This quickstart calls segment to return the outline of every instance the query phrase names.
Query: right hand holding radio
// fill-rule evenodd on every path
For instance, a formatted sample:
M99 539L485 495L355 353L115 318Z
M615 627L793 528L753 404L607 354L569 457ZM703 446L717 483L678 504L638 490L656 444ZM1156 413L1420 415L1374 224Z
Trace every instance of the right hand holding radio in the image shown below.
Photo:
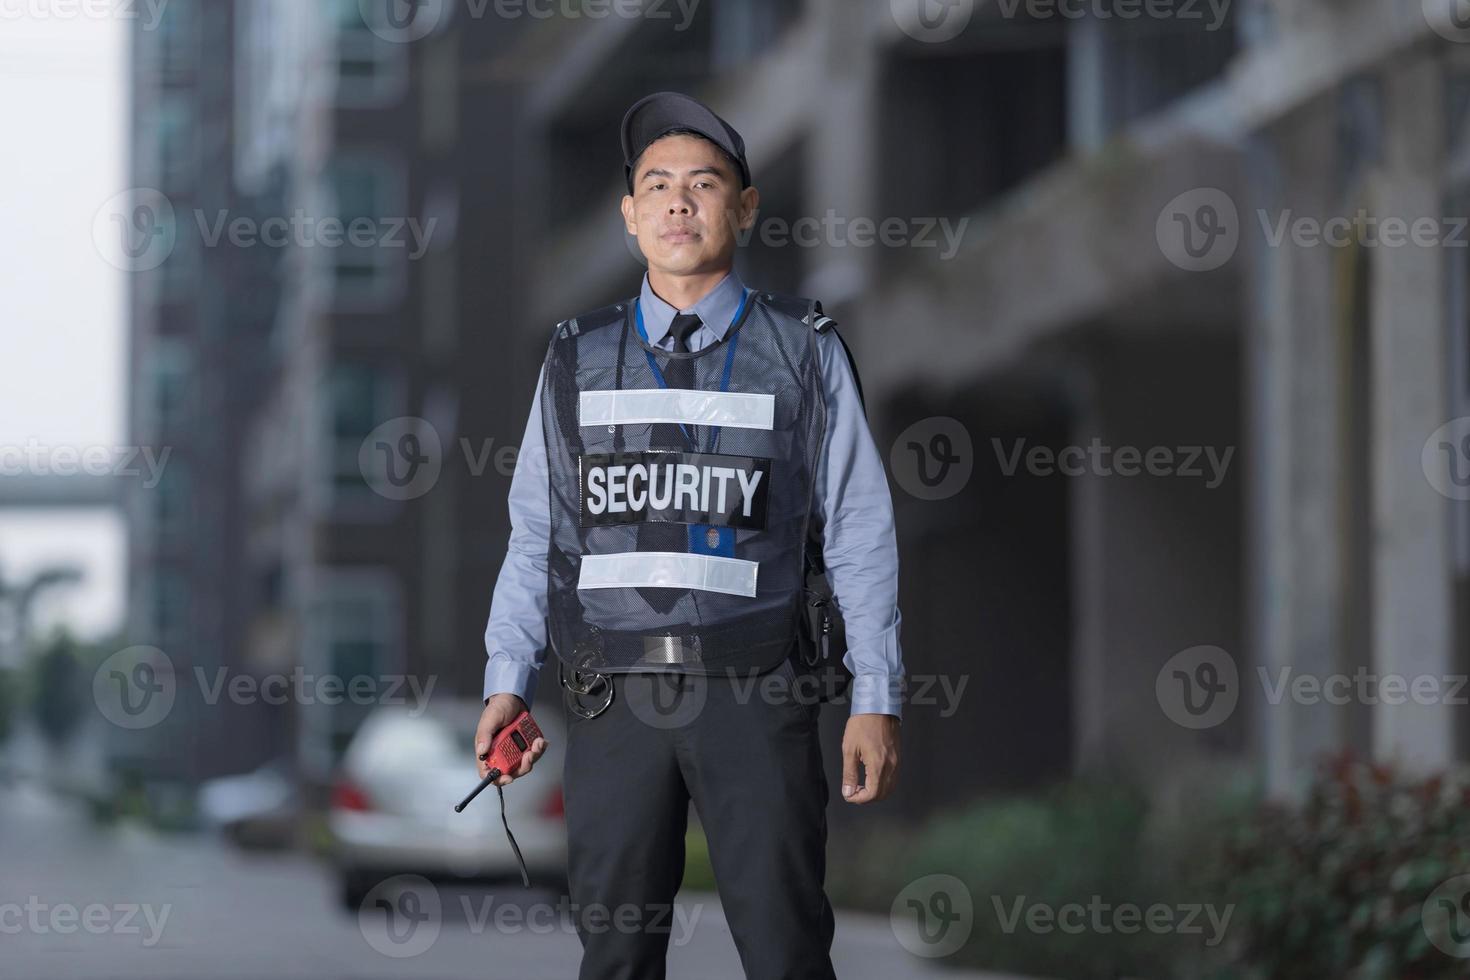
M497 734L528 708L521 698L512 694L504 693L492 695L488 700L480 718L475 735L475 752L479 777L483 779L487 775L489 766L487 759L492 741ZM498 786L509 785L513 780L529 773L538 759L544 754L547 746L546 738L536 738L524 754L515 772L502 774L494 783Z

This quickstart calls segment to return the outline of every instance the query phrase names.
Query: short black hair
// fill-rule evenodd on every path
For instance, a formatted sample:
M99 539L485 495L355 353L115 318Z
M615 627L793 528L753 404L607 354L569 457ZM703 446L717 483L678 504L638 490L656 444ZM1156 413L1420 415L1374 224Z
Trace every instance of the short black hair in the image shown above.
M743 170L738 160L723 147L704 133L685 127L678 127L666 131L648 144L633 162L629 175L630 193L633 191L636 180L638 165L648 148L664 138L672 136L690 136L695 137L713 146L730 166L734 175L742 182L742 190L746 185L743 176Z

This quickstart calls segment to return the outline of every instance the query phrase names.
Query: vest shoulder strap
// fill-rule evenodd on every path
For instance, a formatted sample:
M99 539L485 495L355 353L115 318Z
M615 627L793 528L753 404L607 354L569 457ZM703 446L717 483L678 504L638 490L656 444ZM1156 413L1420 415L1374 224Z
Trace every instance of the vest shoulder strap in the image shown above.
M622 322L628 308L635 300L630 298L560 322L557 326L556 336L563 338L573 336L614 325Z
M835 322L822 314L821 303L817 300L777 293L759 293L762 301L765 305L796 320L812 326L820 332L825 332Z
M823 313L820 301L775 293L762 293L761 297L765 304L776 310L810 325L819 333L831 333L836 337L844 352L858 392L860 403L866 413L865 399L861 379L854 356L840 333L836 331L837 322Z

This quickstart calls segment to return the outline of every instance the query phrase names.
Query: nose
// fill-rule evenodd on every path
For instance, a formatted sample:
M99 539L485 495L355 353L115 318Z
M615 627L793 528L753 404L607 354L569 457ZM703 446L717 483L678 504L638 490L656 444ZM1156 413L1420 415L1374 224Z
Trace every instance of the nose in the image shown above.
M693 214L693 203L689 194L685 190L678 191L670 203L668 213L671 215L682 215L687 216Z

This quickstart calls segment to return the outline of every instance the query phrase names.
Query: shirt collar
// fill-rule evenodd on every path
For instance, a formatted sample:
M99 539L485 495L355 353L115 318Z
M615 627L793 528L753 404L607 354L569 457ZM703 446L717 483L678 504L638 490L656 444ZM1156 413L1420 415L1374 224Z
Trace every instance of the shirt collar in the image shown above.
M681 310L677 310L655 294L645 272L640 295L640 306L648 341L651 345L659 346L668 333L675 314L692 313L698 315L705 327L713 332L721 341L726 336L744 295L743 283L732 269L713 289L691 307Z

